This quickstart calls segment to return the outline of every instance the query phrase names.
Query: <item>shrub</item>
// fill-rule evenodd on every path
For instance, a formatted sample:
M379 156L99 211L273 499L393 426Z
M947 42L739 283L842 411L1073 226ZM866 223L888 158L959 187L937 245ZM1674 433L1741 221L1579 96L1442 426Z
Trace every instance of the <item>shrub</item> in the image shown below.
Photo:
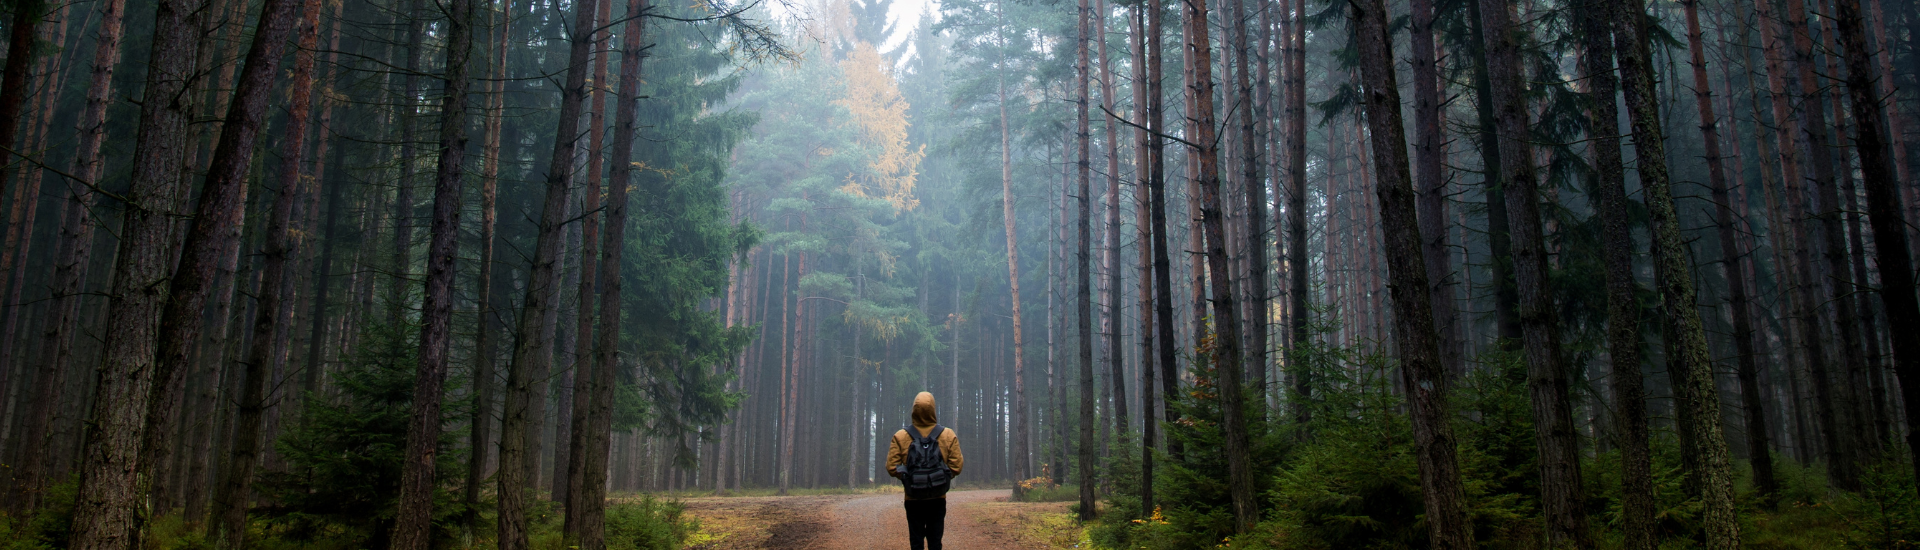
M62 482L52 485L43 494L38 508L21 517L11 517L0 515L0 550L31 550L65 548L70 535L78 484L78 476L73 476Z
M606 534L607 548L621 550L669 550L681 548L692 534L699 531L698 520L684 516L684 506L676 502L655 500L651 497L644 497L640 500L609 504L606 511Z

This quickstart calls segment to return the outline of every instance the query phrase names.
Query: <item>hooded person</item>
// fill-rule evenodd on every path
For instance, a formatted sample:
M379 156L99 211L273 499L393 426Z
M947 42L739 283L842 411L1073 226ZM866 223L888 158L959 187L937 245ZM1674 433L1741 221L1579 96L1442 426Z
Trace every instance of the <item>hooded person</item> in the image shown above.
M952 430L938 424L933 394L921 391L915 398L911 410L912 427L898 431L892 436L886 465L888 474L901 480L907 487L905 503L911 548L917 550L940 550L946 509L945 484L936 491L917 491L911 487L909 469L910 451L918 444L933 442L931 450L938 453L940 460L945 466L948 479L961 473L964 461L957 434Z

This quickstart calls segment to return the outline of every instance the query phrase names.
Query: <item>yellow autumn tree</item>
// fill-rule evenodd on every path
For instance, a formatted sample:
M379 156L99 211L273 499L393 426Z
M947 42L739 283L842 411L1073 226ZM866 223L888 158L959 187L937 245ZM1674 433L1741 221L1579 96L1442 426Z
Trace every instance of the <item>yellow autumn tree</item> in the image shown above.
M908 104L900 94L891 67L871 44L860 42L841 64L847 87L844 98L833 102L849 112L860 143L867 152L864 172L850 174L840 191L865 198L883 200L897 210L910 210L918 205L913 193L919 163L925 157L924 146L910 144L907 135L910 123L906 114Z

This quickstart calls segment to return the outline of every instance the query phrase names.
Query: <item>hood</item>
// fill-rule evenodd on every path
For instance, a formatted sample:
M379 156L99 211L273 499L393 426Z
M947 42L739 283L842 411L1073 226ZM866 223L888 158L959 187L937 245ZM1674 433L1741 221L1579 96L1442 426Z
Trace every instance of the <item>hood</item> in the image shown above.
M917 428L930 428L938 423L935 411L935 403L934 396L928 392L920 392L914 400L911 412L912 423Z

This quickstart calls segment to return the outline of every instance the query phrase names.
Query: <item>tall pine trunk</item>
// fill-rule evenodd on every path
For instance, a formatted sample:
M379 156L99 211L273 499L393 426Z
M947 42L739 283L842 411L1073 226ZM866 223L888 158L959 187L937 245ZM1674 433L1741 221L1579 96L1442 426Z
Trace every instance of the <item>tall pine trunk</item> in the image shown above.
M1142 432L1140 494L1142 518L1150 517L1154 507L1154 456L1157 446L1158 426L1153 385L1156 361L1156 304L1154 280L1154 243L1152 189L1154 178L1155 143L1159 140L1151 126L1135 126L1135 198L1138 262L1138 329L1140 337L1139 361ZM1149 55L1157 56L1157 52L1149 53L1145 11L1156 8L1144 2L1131 8L1130 16L1133 44L1133 95L1135 120L1148 124L1152 101L1148 96L1149 78L1158 78L1148 73Z
M1748 261L1736 243L1735 217L1719 132L1710 83L1707 75L1704 41L1699 22L1699 0L1682 1L1685 14L1695 96L1709 172L1710 188L1716 206L1715 219L1724 275L1728 286L1730 315L1734 333L1732 337L1736 349L1737 375L1741 382L1748 448L1754 486L1764 499L1769 499L1778 489L1774 476L1766 429L1765 412L1757 391L1748 388L1754 385L1756 366L1750 299L1742 266Z
M621 34L621 61L611 169L606 205L604 242L600 250L600 327L592 349L595 383L586 433L590 438L584 449L584 480L575 494L580 509L569 511L579 516L579 540L581 549L604 550L605 512L604 508L616 366L622 314L622 265L626 231L629 186L634 181L632 152L638 128L637 117L640 78L647 45L642 16L650 6L648 0L628 0L625 24ZM664 191L652 185L644 187L642 196L652 200ZM657 181L657 175L643 173L642 177Z
M1613 18L1616 52L1633 132L1638 172L1644 188L1657 279L1667 311L1666 349L1669 367L1684 374L1684 386L1675 389L1677 414L1692 419L1688 424L1699 470L1691 473L1702 494L1704 531L1708 548L1729 550L1740 546L1739 524L1735 516L1731 467L1723 434L1720 400L1704 330L1696 304L1697 297L1685 242L1681 233L1671 185L1666 168L1666 156L1644 18L1646 12L1640 0L1617 0Z
M472 47L473 0L450 0L446 7L448 25L436 177L422 314L419 354L410 411L396 525L391 547L396 550L423 550L430 547L438 446L442 422L441 401L448 366L451 335L454 272L458 241L468 116L467 100L469 60Z
M1244 532L1252 528L1261 515L1253 491L1252 473L1249 459L1239 326L1230 263L1226 248L1224 211L1219 173L1219 151L1215 135L1214 94L1212 79L1212 49L1209 41L1208 8L1204 2L1187 2L1185 13L1185 39L1192 76L1188 91L1194 108L1188 114L1188 127L1192 136L1190 151L1197 161L1201 231L1205 237L1205 256L1212 306L1211 364L1217 378L1223 418L1222 427L1234 515L1234 532Z
M21 470L17 475L15 512L34 509L51 473L54 455L63 453L46 452L74 356L74 342L79 323L97 221L92 219L91 209L98 194L86 186L99 181L105 159L99 154L106 134L106 113L124 30L125 0L109 0L102 3L85 103L76 125L79 140L71 172L78 181L69 184L54 263L51 314L47 322L34 404L23 444Z
M1602 1L1589 0L1577 6L1582 44L1583 75L1588 85L1588 132L1592 139L1594 185L1602 218L1607 292L1607 328L1610 387L1613 399L1615 436L1620 452L1623 546L1633 550L1651 550L1656 547L1650 444L1642 370L1640 312L1633 262L1634 247L1628 197L1625 189L1617 108L1618 81L1614 71L1613 34L1608 24L1610 6Z
M567 201L573 177L572 167L580 133L580 116L586 97L586 83L596 0L582 0L573 5L575 20L552 153L545 176L546 187L531 268L528 276L508 383L501 438L498 502L498 543L501 550L524 550L529 547L528 484L529 439L533 417L544 414L544 407L535 409L537 385L545 385L544 376L553 359L548 340L541 337L557 304L555 267L558 262Z
M1114 116L1104 117L1107 153L1106 239L1107 293L1107 358L1110 368L1111 407L1112 423L1120 443L1128 442L1129 419L1126 395L1122 326L1122 302L1124 293L1122 289L1120 200L1120 167L1118 149L1119 142ZM1107 42L1104 38L1107 4L1103 0L1096 2L1094 28L1099 29L1103 38L1099 41L1099 60L1101 67L1101 92L1104 112L1114 113L1115 104L1113 74L1109 60ZM1027 473L1021 472L1016 479L1025 479Z
M1593 546L1584 509L1585 499L1577 440L1572 421L1569 391L1558 341L1558 319L1549 287L1547 264L1525 92L1526 77L1520 61L1520 46L1526 40L1524 28L1512 23L1512 3L1507 0L1479 0L1490 102L1496 127L1500 180L1512 246L1512 267L1533 414L1543 510L1549 544L1585 549Z
M1094 39L1090 23L1093 18L1088 0L1079 0L1076 15L1078 34L1075 41L1076 59L1074 83L1076 124L1074 137L1075 171L1074 199L1077 203L1077 243L1073 285L1076 289L1077 334L1079 387L1079 447L1078 451L1079 519L1089 520L1096 516L1095 483L1096 442L1094 438L1095 422L1095 394L1093 356L1091 245L1091 196L1089 106L1089 81L1091 77L1088 42Z
M201 329L204 308L219 263L239 247L234 229L244 224L248 172L282 54L302 8L318 0L268 0L262 6L259 24L242 70L203 184L198 210L186 239L161 322L153 399L149 402L149 417L156 417L178 404L180 377ZM243 548L252 482L265 435L266 383L280 357L271 353L288 293L283 252L277 266L270 258L267 270L280 269L278 278L263 277L261 302L245 369L245 386L240 399L233 453L214 499L215 542L223 548ZM163 423L149 423L145 439L145 458L165 457L171 444ZM276 212L282 232L291 214L293 189L284 186L285 217ZM304 135L305 115L301 114L298 122ZM303 36L318 29L302 29ZM310 71L306 87L312 87Z
M596 270L593 266L599 239L601 181L603 174L605 123L609 52L605 51L606 31L597 28L609 20L613 1L600 1L596 21L594 66L591 84L591 106L587 109L589 146L586 152L586 178L580 211L581 231L580 266L575 336L577 348L574 359L573 407L560 413L570 413L570 419L555 426L568 437L556 436L552 499L568 510L566 525L574 525L576 502L570 497L584 478L578 476L585 468L578 451L587 441L579 435L588 421L588 400L579 397L591 393L593 385L607 382L581 375L581 368L590 352L594 316L591 297L594 293ZM565 532L578 537L573 529L565 527Z
M507 45L511 20L511 0L500 0L499 28L492 60L494 81L490 86L486 116L481 181L478 274L475 291L477 308L474 351L474 407L470 417L469 460L462 503L471 511L465 518L471 530L480 521L476 508L481 498L481 486L488 475L488 454L493 443L493 410L496 380L494 339L498 328L494 306L494 254L498 178L501 152Z
M1414 189L1409 178L1410 169L1389 27L1390 17L1382 0L1364 0L1348 5L1358 48L1370 142L1378 168L1375 182L1394 306L1395 343L1411 417L1426 520L1432 549L1473 549L1474 539L1456 453L1458 443L1453 434L1447 403L1448 375L1435 325L1427 265Z
M1311 421L1312 374L1306 366L1304 347L1311 336L1310 324L1313 316L1310 306L1309 263L1307 253L1308 229L1305 212L1307 191L1306 166L1305 49L1306 0L1296 0L1284 40L1290 44L1284 71L1287 91L1286 120L1287 177L1289 188L1287 195L1287 243L1285 252L1288 266L1291 326L1288 363L1292 385L1291 405L1294 423L1302 427L1298 434L1305 437L1304 426Z
M1449 238L1445 161L1445 136L1443 128L1443 88L1439 77L1440 63L1435 42L1434 26L1437 16L1432 0L1414 0L1411 4L1411 72L1413 83L1415 136L1412 172L1414 180L1426 277L1438 341L1441 364L1453 378L1465 375L1465 363L1462 351L1452 278L1451 250Z
M1877 74L1871 68L1859 0L1836 0L1839 29L1847 71L1847 89L1854 114L1861 122L1857 137L1869 218L1874 235L1882 285L1881 298L1891 334L1910 335L1920 331L1920 305L1916 304L1915 285L1901 202L1887 149L1889 144L1881 132L1886 125L1887 115L1873 84ZM1912 337L1891 338L1895 373L1900 378L1908 430L1906 437L1911 453L1920 454L1920 402L1920 342ZM1920 462L1916 462L1916 471L1920 473Z
M1014 374L1014 387L1013 462L1012 466L1017 475L1023 479L1031 474L1028 458L1031 440L1025 395L1022 307L1016 236L1016 220L1011 191L1012 179L1010 143L1011 135L1007 110L1008 92L1003 75L998 87L1002 162L1002 210L1005 233L1011 302ZM1005 24L1004 17L1005 5L1001 4L998 9L1001 26ZM1003 27L995 32L1005 32Z
M1248 343L1245 372L1254 391L1249 418L1264 420L1267 379L1268 313L1267 266L1265 233L1267 192L1262 167L1261 143L1265 140L1257 132L1258 121L1265 118L1265 102L1256 100L1249 70L1249 59L1254 53L1248 27L1247 0L1233 0L1233 30L1235 77L1240 105L1234 110L1238 115L1238 140L1242 177L1242 194L1245 203L1244 238L1247 242L1244 252L1247 264L1245 297L1249 300L1245 338Z

